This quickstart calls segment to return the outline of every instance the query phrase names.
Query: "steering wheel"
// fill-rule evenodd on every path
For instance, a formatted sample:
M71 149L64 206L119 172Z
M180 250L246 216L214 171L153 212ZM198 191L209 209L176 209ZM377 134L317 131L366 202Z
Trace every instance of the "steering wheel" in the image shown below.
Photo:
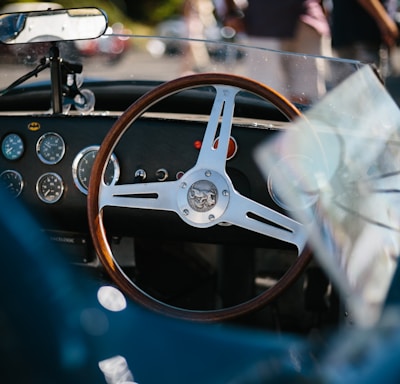
M289 101L274 90L258 82L240 76L214 73L189 75L164 83L150 91L137 100L120 116L104 139L97 154L91 173L88 195L88 217L90 230L95 249L100 260L112 279L127 296L148 308L173 317L206 322L220 321L235 318L259 309L272 301L295 281L310 261L311 255L306 244L307 240L305 229L301 224L282 214L242 195L236 191L225 169L234 111L235 98L239 91L244 90L254 94L272 103L290 120L301 116L301 112ZM297 246L298 256L286 272L274 286L246 302L227 308L204 311L190 310L176 307L163 303L147 294L126 275L111 251L103 221L103 210L106 206L160 210L175 212L188 225L200 228L207 228L215 225L228 223ZM196 164L179 179L174 181L154 182L117 185L106 185L103 177L109 160L114 149L130 125L152 106L163 99L184 90L202 86L213 86L216 91L211 112ZM206 203L199 206L195 201L197 190L205 191ZM219 127L219 144L215 148L214 141Z

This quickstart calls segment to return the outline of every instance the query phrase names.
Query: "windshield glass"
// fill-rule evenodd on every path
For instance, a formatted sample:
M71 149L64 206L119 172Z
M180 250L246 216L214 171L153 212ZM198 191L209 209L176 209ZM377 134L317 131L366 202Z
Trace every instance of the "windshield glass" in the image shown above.
M364 325L372 325L379 317L397 264L400 247L399 183L400 113L397 105L370 68L366 66L337 87L316 105L305 113L306 119L300 119L274 141L263 144L257 154L258 162L268 180L268 186L274 193L276 201L287 209L307 227L311 245L320 261L341 291L352 314L349 321Z
M86 81L95 80L165 81L191 73L212 72L221 72L251 77L273 88L292 101L301 105L312 105L343 80L363 65L358 62L323 58L254 48L243 45L237 45L226 42L211 42L153 37L135 36L126 34L122 26L114 25L108 32L115 31L96 39L59 43L61 58L66 61L83 65L83 77ZM0 88L4 89L19 77L33 69L48 52L51 43L39 43L35 44L19 44L8 46L0 46L2 53L0 57L1 70L0 75ZM289 79L283 76L282 66L294 66L296 75ZM50 74L46 71L33 78L29 82L48 81Z

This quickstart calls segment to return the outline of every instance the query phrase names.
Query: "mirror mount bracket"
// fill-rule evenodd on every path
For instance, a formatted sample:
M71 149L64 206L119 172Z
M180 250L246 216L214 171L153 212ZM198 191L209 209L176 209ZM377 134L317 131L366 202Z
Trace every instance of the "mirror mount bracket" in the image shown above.
M58 114L62 113L62 83L61 68L62 58L61 60L59 49L56 43L54 43L50 49L50 53L49 58L50 62L51 84L51 92L53 112L54 114Z

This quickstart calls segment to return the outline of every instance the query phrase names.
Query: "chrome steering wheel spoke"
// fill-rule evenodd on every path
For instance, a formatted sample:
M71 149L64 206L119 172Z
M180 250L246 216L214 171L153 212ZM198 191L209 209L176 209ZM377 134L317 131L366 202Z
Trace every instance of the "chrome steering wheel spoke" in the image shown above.
M130 208L151 209L156 210L177 211L175 193L178 181L169 181L167 182L140 183L134 184L112 185L107 185L103 182L99 190L99 210L100 210L107 206Z
M235 87L224 85L215 86L216 94L208 123L197 162L195 166L196 169L212 169L221 173L225 173L225 166L232 126L235 103L235 98L240 89ZM215 141L218 136L218 145L215 147Z
M300 255L304 249L307 241L307 234L303 225L296 221L270 208L256 202L241 195L233 191L230 201L229 207L224 215L222 219L229 223L257 233L277 239L295 245Z

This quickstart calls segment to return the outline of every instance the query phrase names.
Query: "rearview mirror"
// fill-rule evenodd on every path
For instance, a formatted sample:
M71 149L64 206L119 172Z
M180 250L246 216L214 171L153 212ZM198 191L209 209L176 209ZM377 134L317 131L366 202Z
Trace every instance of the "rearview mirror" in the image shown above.
M64 9L4 14L0 15L0 42L7 44L32 43L35 42L48 42L72 40L94 39L103 35L106 30L108 23L107 17L104 11L94 8L84 8Z

